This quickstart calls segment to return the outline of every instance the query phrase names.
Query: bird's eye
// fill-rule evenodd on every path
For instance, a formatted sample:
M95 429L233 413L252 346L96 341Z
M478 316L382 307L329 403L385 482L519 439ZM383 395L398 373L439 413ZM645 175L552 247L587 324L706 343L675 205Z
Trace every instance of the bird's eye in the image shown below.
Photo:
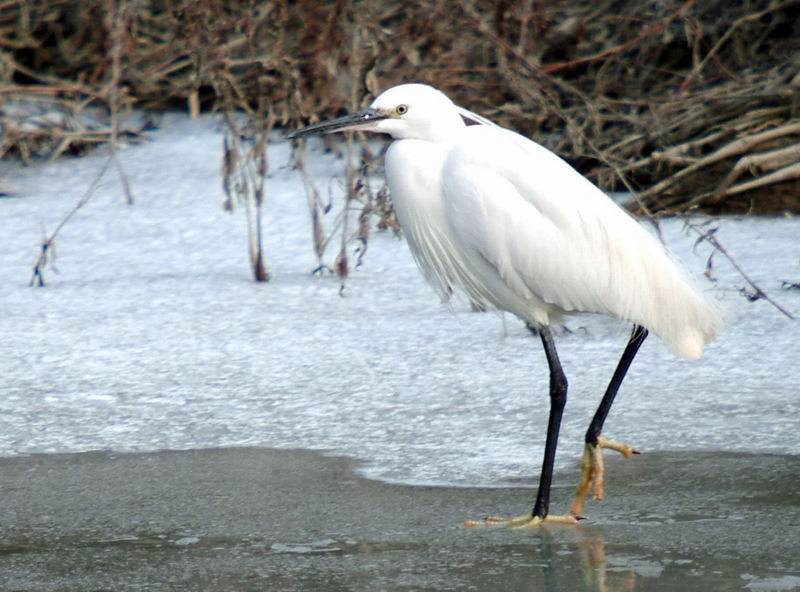
M408 106L404 104L402 104L397 106L396 110L397 114L402 115L403 115L408 112Z

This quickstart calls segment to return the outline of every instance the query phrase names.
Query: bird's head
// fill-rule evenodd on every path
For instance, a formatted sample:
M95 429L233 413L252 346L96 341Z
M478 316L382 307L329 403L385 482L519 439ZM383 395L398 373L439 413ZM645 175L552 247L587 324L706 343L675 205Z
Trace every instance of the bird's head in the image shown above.
M389 89L380 94L367 109L335 119L308 126L289 134L287 138L292 139L315 133L320 134L351 130L361 130L388 134L397 139L418 139L435 141L449 138L455 130L463 128L465 124L451 100L443 93L432 87L421 84L403 84Z

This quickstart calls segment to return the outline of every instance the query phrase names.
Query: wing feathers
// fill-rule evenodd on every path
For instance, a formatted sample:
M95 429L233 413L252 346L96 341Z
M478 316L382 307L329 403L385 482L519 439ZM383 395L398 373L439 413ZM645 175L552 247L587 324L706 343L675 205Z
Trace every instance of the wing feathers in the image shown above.
M644 325L663 338L676 352L687 357L699 357L704 343L713 338L719 326L719 315L665 252L662 246L624 211L559 157L533 142L500 128L477 126L467 128L445 162L442 179L446 217L460 250L473 255L464 258L483 294L495 294L492 304L535 322L549 322L549 317L562 312L598 312Z

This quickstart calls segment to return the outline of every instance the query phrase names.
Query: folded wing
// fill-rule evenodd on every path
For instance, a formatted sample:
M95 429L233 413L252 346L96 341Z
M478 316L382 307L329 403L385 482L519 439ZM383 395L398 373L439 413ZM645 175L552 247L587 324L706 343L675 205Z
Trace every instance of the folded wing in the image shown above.
M471 272L482 281L482 299L534 322L546 322L551 314L578 312L602 313L643 325L658 335L679 355L692 358L701 355L704 344L715 336L719 325L719 314L667 254L659 242L606 195L555 154L513 132L490 126L469 126L453 145L443 169L443 187L448 224L461 249L472 253L470 260L476 261Z

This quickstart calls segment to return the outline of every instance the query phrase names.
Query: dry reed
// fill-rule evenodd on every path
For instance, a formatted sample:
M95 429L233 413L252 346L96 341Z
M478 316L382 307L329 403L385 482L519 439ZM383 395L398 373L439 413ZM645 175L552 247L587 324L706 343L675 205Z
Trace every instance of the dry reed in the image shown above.
M82 150L100 141L115 141L116 125L87 128L78 116L89 106L101 106L114 113L136 106L153 110L184 106L193 113L226 103L219 92L221 80L236 89L238 106L266 101L276 124L287 126L336 114L384 88L402 81L416 80L435 84L461 104L546 143L607 189L630 189L642 192L632 209L643 212L692 210L769 212L800 209L800 136L796 124L800 102L800 0L670 0L653 4L618 0L543 2L467 0L459 4L444 0L384 1L128 0L6 0L0 3L0 119L3 129L0 153L51 154ZM45 101L59 105L64 119L56 125L21 119L17 104Z

